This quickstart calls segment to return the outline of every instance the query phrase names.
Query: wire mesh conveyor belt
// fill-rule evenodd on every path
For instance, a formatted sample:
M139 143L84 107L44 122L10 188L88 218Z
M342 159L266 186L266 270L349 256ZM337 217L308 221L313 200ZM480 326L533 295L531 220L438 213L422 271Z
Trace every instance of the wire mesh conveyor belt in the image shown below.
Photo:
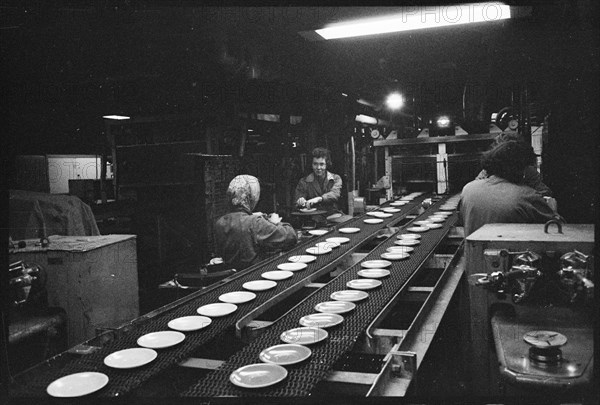
M350 350L371 322L427 258L445 236L457 220L457 214L453 213L444 223L441 228L430 230L422 234L421 244L416 246L408 259L393 262L390 268L391 275L383 280L382 286L368 291L369 297L365 300L356 303L356 307L352 312L343 315L345 320L339 325L328 330L329 336L324 341L311 345L312 356L304 362L287 368L289 376L281 382L270 387L255 389L248 389L237 387L229 381L230 374L241 366L260 362L259 353L270 346L281 344L280 335L287 330L299 327L299 319L303 316L316 312L314 308L318 303L330 300L331 293L347 289L346 283L350 280L360 278L356 273L362 268L360 263L354 265L304 300L252 342L232 356L216 370L182 393L183 396L211 397L216 396L273 396L277 397L309 395L319 381L324 380L333 366L340 357ZM362 260L380 259L380 255L398 239L392 236L376 248ZM438 210L443 201L439 201L418 217L426 217ZM401 228L399 232L411 225L407 224Z
M423 201L428 196L422 195L401 208L401 212L397 213L377 224L368 224L363 222L367 214L358 217L333 227L331 232L319 237L315 237L285 253L265 263L261 263L235 275L226 282L189 295L174 305L165 306L163 310L155 311L155 316L139 318L115 333L115 338L105 343L102 348L90 354L79 356L64 354L55 357L17 376L9 391L11 396L18 397L46 396L46 387L54 380L73 373L94 371L106 374L109 378L109 384L90 396L121 396L130 392L160 373L188 358L193 352L216 337L256 307L266 302L307 277L313 272L341 259L348 252L354 250L357 246L377 233L380 229L396 224ZM307 247L331 237L344 236L351 240L326 255L319 255L304 271L294 272L294 277L277 282L277 286L269 290L256 293L256 299L248 303L238 305L238 310L229 316L212 318L212 323L207 327L198 331L186 333L185 340L179 344L159 351L158 356L153 362L142 367L130 369L115 369L107 366L102 362L106 356L116 351L137 347L137 339L148 333L169 329L167 323L171 320L182 316L197 315L196 309L203 305L219 302L218 298L222 293L244 290L242 286L245 282L261 279L261 274L266 271L277 270L277 265L287 262L289 256L304 254ZM346 227L360 227L362 231L354 234L343 234L337 230Z

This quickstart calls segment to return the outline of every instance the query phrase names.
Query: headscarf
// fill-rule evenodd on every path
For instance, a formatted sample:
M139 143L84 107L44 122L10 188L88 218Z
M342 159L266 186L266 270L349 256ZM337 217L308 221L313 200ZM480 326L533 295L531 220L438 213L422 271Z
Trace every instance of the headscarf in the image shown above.
M260 187L258 179L256 177L249 175L237 175L230 183L227 191L227 195L232 205L237 208L243 208L251 213L258 201L260 196Z

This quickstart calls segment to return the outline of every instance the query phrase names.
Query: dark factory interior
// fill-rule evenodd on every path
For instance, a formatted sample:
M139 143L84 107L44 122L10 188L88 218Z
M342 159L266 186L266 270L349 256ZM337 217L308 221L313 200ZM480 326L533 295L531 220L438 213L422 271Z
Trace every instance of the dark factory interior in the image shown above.
M322 397L341 403L388 397L443 401L527 398L534 403L596 403L599 389L593 362L597 341L598 300L593 294L598 185L598 57L599 53L598 4L590 0L474 3L400 2L381 5L252 5L150 0L0 1L3 118L2 169L7 205L3 236L8 243L3 280L2 392L13 400L68 396L100 402L121 397L169 403L199 399L242 402L251 397L300 397L308 402ZM552 193L535 197L553 209L554 219L488 220L466 233L468 190L501 136L509 134L533 150L537 175ZM247 213L278 229L288 226L294 243L268 252L245 267L231 264L224 253L232 240L219 237L220 220L230 210L232 183L241 174L259 180L260 197ZM327 303L345 303L349 308L337 325L314 329L328 336L323 342L294 345L297 354L309 347L310 357L291 365L265 360L263 348L293 341L284 336L300 317ZM315 30L357 20L382 21L391 14L433 23L434 27L326 40ZM315 168L315 147L327 149L326 175L340 179L335 211L326 211L324 196L298 203L299 180L320 176ZM225 301L222 294L248 292L255 302L240 302L234 315L201 313L202 305ZM380 282L363 302L333 298L336 290L360 291L349 277L356 272L364 279ZM153 353L143 366L113 366L115 351L141 347ZM284 270L292 272L268 291L247 289L248 280L265 281L264 270ZM565 339L550 351L527 340L532 326ZM143 337L166 330L186 338L167 348L143 344ZM167 320L201 314L212 323L198 331L178 329ZM392 248L405 232L422 233L421 244L394 258ZM272 366L262 386L239 370L252 363ZM80 372L99 379L93 388L55 384ZM363 276L368 259L376 259L382 276ZM316 258L302 266L287 256L304 257L312 248ZM390 107L388 95L401 94L401 108ZM335 244L323 251L316 242Z

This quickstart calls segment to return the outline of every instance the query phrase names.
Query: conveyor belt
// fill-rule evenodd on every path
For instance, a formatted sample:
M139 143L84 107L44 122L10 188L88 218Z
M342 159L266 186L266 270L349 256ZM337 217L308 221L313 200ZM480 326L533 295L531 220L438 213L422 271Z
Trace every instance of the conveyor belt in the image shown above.
M211 397L216 396L308 396L319 381L324 380L332 367L340 357L350 350L371 322L427 258L448 232L457 220L457 214L455 213L444 222L443 228L429 230L422 235L421 242L406 260L394 261L390 269L391 275L383 280L383 285L376 289L368 291L369 295L368 299L357 303L356 309L348 314L344 314L344 322L339 326L329 329L329 337L324 341L311 346L312 356L305 362L288 368L288 378L274 386L258 389L246 389L235 386L229 380L230 374L239 367L259 362L259 353L266 348L281 343L280 336L282 332L300 326L298 322L301 317L316 312L314 308L317 303L330 300L331 293L347 289L346 284L349 280L360 278L357 273L361 268L360 262L345 271L325 286L307 298L250 344L235 354L216 370L183 393L183 396ZM392 237L374 250L363 260L380 259L381 254L390 246L394 245L396 238ZM424 218L438 210L443 201L439 201L420 216Z
M57 359L51 360L19 376L16 383L11 386L9 395L17 397L45 396L47 386L57 378L74 373L88 371L102 372L109 377L109 384L92 396L121 396L136 388L162 371L179 363L190 356L196 350L216 337L257 306L277 295L307 276L311 270L317 269L327 266L385 227L396 223L415 207L419 205L426 196L421 196L401 208L401 212L383 220L380 224L370 225L362 221L367 218L366 214L344 223L334 226L332 232L308 241L266 263L260 263L231 278L229 282L192 294L184 299L181 304L167 309L154 317L130 324L125 331L118 331L116 338L94 353L74 358L64 355ZM227 292L242 290L244 282L260 279L263 272L277 269L277 265L288 261L287 258L293 255L305 254L306 247L334 236L347 236L351 241L325 255L321 255L303 271L295 272L293 277L279 282L275 288L257 294L256 299L248 303L239 305L237 311L232 315L213 319L210 326L197 332L186 333L186 339L181 343L173 347L160 350L157 359L143 367L125 370L114 369L104 365L102 360L108 355L116 351L139 346L135 343L139 337L148 333L163 330L169 330L167 323L172 319L183 316L196 315L196 309L203 305L217 302L220 295ZM337 229L344 227L360 227L362 232L354 234L341 234Z

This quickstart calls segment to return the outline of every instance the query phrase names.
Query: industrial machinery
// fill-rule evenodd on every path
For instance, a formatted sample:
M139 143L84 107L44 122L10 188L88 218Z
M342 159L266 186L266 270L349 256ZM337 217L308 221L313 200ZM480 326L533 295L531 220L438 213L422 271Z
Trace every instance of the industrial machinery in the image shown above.
M550 223L545 225L531 224L487 224L466 238L467 271L469 283L469 318L466 322L470 325L471 343L465 355L472 359L473 392L480 395L519 395L523 393L584 394L592 389L593 363L593 309L592 302L594 294L593 269L594 225L563 225Z

